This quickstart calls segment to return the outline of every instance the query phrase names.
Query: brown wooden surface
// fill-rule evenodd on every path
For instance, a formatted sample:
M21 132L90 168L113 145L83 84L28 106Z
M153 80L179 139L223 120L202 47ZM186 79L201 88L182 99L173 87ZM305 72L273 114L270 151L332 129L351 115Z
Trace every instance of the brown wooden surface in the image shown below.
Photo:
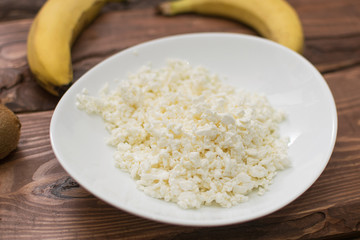
M222 227L205 228L176 226L159 223L137 217L112 207L96 198L81 187L62 169L54 155L49 141L49 123L58 98L51 96L36 84L29 71L26 59L26 37L34 16L45 0L0 0L0 100L17 113L22 123L22 133L18 149L0 163L0 239L203 239L355 239L360 237L360 0L288 0L298 12L304 27L306 42L304 56L320 70L331 88L337 105L339 125L338 135L334 151L326 169L312 187L292 203L271 215L250 222ZM107 57L123 49L145 41L174 34L196 32L236 32L250 34L257 34L245 26L229 20L200 16L189 14L172 18L155 15L154 7L161 0L137 0L126 4L112 3L105 7L102 13L83 33L73 47L73 57L75 80L93 66Z

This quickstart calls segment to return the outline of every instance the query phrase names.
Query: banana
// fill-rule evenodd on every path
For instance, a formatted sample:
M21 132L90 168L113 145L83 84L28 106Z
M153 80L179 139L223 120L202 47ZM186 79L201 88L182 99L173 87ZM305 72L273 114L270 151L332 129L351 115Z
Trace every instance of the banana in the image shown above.
M177 0L179 1L165 2L161 3L158 7L159 12L168 16L191 12L207 15L223 17L233 19L248 25L257 31L262 36L285 46L301 54L304 47L304 37L301 23L295 10L284 0Z
M73 79L73 74L71 56L71 48L77 37L84 28L97 16L101 9L107 1L105 0L48 0L39 11L32 24L28 35L27 44L27 58L30 69L39 84L46 90L54 95L60 96L65 92L72 83Z

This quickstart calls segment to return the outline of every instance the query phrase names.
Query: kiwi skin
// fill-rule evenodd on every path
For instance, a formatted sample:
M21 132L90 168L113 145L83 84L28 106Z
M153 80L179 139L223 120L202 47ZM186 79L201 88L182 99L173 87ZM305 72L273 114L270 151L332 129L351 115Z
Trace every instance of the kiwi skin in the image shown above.
M21 124L17 116L9 109L4 105L0 103L0 159L2 159L9 155L13 150L15 150L18 144L20 138L20 134Z

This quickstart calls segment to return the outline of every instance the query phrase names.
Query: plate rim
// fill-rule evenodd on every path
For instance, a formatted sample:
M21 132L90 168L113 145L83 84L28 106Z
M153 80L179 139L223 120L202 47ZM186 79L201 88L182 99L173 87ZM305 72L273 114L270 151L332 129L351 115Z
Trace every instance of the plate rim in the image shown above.
M112 55L104 59L92 67L79 78L65 93L58 102L51 118L49 132L51 145L56 158L64 170L85 189L98 198L116 208L134 215L140 217L158 222L176 225L185 226L209 227L222 226L247 222L266 216L277 211L293 202L295 200L305 192L314 184L324 171L333 153L336 141L338 128L338 118L335 100L330 88L328 84L320 72L306 58L290 49L270 40L261 37L238 33L212 32L204 32L200 33L191 33L179 34L157 38L131 46ZM260 214L254 215L243 220L236 220L232 218L228 219L218 219L214 221L208 220L195 220L169 219L164 217L137 211L134 209L125 208L119 206L112 201L101 196L83 184L83 181L73 174L71 168L63 160L55 145L54 132L54 128L56 123L56 119L59 109L62 105L64 100L69 95L76 85L81 84L91 72L117 57L117 56L144 46L159 43L165 41L176 39L198 37L215 37L235 37L248 39L272 45L294 55L302 60L306 64L313 69L317 76L324 86L330 98L328 99L333 118L331 122L332 129L331 138L331 142L326 157L327 161L323 161L322 167L317 169L317 173L311 181L310 185L305 187L295 195L290 198L277 208L262 212Z

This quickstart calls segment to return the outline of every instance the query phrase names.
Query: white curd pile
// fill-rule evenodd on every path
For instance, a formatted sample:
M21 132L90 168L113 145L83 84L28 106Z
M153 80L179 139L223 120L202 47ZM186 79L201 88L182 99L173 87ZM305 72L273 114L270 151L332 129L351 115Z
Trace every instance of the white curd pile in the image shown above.
M141 190L153 197L176 203L183 208L198 208L204 205L219 205L223 207L230 207L247 200L248 194L254 191L263 194L278 171L289 165L287 150L288 140L279 136L279 123L284 120L284 114L274 109L264 96L236 89L223 83L218 76L201 66L193 67L188 62L177 60L170 60L165 67L154 69L149 65L144 66L136 73L121 81L116 89L110 90L106 87L100 92L99 96L90 96L85 89L77 98L77 107L87 112L101 115L110 134L108 143L116 149L114 156L117 166L130 174Z

